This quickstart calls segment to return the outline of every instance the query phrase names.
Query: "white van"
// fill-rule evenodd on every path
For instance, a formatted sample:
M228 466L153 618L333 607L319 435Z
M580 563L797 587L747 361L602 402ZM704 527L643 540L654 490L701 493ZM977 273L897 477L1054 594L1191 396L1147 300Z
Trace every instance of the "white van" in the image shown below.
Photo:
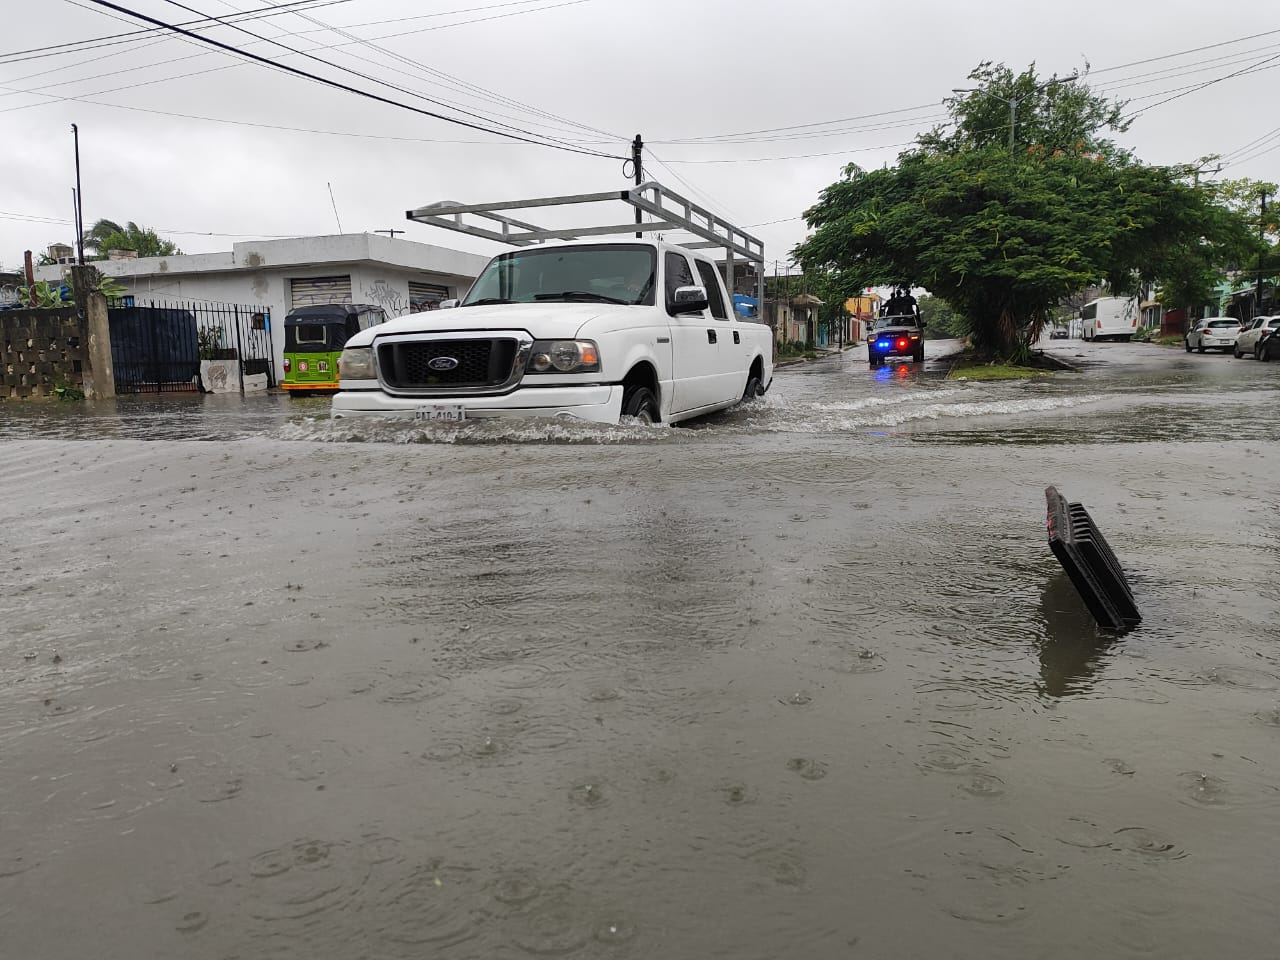
M1094 300L1084 305L1080 311L1082 340L1118 339L1128 342L1138 327L1138 311L1136 298L1107 297Z

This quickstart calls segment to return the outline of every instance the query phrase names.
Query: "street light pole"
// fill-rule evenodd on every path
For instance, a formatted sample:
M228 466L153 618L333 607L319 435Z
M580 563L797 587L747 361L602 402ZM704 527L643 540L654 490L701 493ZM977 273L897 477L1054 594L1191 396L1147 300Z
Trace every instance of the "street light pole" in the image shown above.
M1008 148L1011 156L1014 150L1015 140L1016 118L1017 105L1031 94L1057 84L1073 82L1078 78L1078 72L1074 72L1071 76L1063 78L1053 78L1033 88L1026 96L1006 98L1000 96L982 88L952 88L953 93L967 94L980 93L1007 104L1009 108L1009 127Z

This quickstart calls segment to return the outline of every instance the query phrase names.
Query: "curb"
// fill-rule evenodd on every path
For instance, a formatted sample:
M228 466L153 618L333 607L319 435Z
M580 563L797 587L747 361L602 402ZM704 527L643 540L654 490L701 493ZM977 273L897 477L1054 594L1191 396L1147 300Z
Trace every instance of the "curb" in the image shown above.
M848 344L839 349L827 351L812 360L804 357L783 359L774 361L774 368L777 369L781 367L810 362L814 362L830 357L842 355L862 345L860 344Z

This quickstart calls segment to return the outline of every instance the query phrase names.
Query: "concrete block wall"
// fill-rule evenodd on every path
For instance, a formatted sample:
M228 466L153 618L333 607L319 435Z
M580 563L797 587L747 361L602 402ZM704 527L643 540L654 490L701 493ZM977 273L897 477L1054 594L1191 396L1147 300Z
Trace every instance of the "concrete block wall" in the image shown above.
M89 340L87 324L73 308L44 310L0 310L0 398L13 398L51 396L59 385L83 390L89 370Z

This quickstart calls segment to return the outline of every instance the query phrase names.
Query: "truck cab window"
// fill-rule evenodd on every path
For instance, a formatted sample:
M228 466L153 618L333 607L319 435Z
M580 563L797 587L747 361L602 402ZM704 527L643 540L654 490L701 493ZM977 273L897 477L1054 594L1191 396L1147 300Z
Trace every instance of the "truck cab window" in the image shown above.
M711 313L715 319L728 320L728 315L717 278L715 269L711 264L701 260L695 261L702 284L706 287Z
M680 287L696 285L692 271L685 257L673 252L667 252L665 256L665 289L666 301L669 305L673 300L675 291Z

